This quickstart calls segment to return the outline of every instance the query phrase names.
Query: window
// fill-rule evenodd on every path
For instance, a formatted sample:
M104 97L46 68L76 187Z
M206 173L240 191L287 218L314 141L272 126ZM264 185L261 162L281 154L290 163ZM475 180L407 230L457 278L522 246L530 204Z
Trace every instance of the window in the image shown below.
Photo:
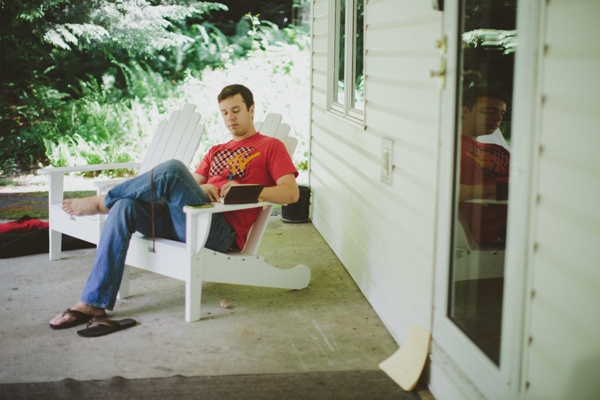
M364 0L337 0L332 3L336 6L332 19L334 36L332 42L333 50L329 53L333 55L331 60L330 91L329 102L331 111L358 121L363 121L364 105Z

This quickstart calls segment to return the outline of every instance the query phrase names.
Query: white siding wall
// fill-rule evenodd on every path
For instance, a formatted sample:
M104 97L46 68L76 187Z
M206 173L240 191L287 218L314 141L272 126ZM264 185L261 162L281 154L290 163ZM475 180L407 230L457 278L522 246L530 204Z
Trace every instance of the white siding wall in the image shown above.
M329 1L315 0L313 8L313 40L311 169L310 182L313 193L313 222L346 267L391 332L400 343L404 340L410 323L415 322L431 330L436 197L435 192L438 149L439 93L438 81L430 78L430 70L439 69L440 55L435 46L442 32L442 13L433 10L430 1L399 0L368 0L366 7L366 107L365 130L327 112L327 78L329 27ZM393 186L380 183L381 143L383 136L394 140Z
M523 380L528 396L532 398L592 398L576 392L595 386L598 390L598 376L600 364L600 91L600 45L597 39L600 35L600 1L551 0L547 5L546 28L542 39L547 47L541 58L542 84L541 91L544 99L541 110L539 167L534 176L538 182L537 191L540 198L533 207L532 218L533 223L530 285L534 293L529 309L525 339L525 364ZM567 392L573 378L580 378L582 385L575 385Z

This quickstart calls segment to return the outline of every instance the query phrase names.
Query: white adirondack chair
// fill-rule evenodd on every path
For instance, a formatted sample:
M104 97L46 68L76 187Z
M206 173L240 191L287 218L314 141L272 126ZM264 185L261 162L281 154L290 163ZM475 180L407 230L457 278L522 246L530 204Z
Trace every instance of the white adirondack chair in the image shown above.
M264 203L233 205L225 205L216 202L214 208L200 209L184 207L186 214L186 243L157 238L155 245L155 252L152 252L152 239L135 232L132 238L126 260L126 265L120 288L119 298L127 297L129 292L129 265L184 281L186 286L185 305L185 318L188 322L200 320L201 315L201 304L202 282L206 281L287 289L302 289L309 285L311 273L306 265L299 265L289 269L279 269L265 262L263 257L256 253L268 222L272 207L272 203ZM212 213L225 212L256 207L263 208L249 234L247 243L242 252L228 253L221 253L204 248L210 228ZM263 134L276 137L284 142L289 154L293 154L297 144L297 139L288 136L290 126L281 123L282 116L270 113L263 123L255 123L256 128Z
M51 260L57 260L61 258L61 248L62 234L66 234L97 245L106 215L98 215L77 217L69 215L62 210L61 206L64 196L64 174L75 172L131 168L138 168L138 173L145 172L162 162L172 159L181 160L185 165L189 165L204 133L204 127L200 122L200 113L194 112L195 106L187 103L180 111L174 111L168 120L164 120L159 123L142 163L126 163L100 164L81 166L53 168L51 167L38 170L38 174L47 175L49 180L49 237L50 243L49 256ZM107 192L110 188L123 181L123 178L94 183L99 195Z

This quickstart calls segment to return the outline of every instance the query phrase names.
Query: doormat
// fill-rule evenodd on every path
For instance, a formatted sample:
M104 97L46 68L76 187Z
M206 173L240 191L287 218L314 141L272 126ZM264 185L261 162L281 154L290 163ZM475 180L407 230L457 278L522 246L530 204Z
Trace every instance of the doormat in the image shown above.
M0 220L15 220L25 215L28 215L34 218L41 219L48 219L48 191L42 192L1 193L0 194ZM95 191L69 191L64 194L66 198L77 198L97 195Z
M367 371L346 371L253 375L237 375L219 376L154 378L129 380L119 377L101 381L78 381L70 379L57 382L44 383L0 384L0 398L15 399L128 399L165 399L240 400L321 400L364 400L368 399L387 400L418 400L422 398L415 392L407 392L402 389L382 371L375 370Z

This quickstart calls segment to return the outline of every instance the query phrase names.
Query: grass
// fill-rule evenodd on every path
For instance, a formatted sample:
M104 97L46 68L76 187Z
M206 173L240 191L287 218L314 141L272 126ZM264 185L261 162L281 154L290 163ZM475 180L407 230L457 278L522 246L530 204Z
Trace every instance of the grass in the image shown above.
M15 181L11 179L0 179L0 186L13 186L15 183Z
M27 215L33 218L42 219L48 219L48 192L29 192L27 193L0 193L0 220L15 220ZM65 198L77 198L96 195L96 191L71 191L65 193Z

